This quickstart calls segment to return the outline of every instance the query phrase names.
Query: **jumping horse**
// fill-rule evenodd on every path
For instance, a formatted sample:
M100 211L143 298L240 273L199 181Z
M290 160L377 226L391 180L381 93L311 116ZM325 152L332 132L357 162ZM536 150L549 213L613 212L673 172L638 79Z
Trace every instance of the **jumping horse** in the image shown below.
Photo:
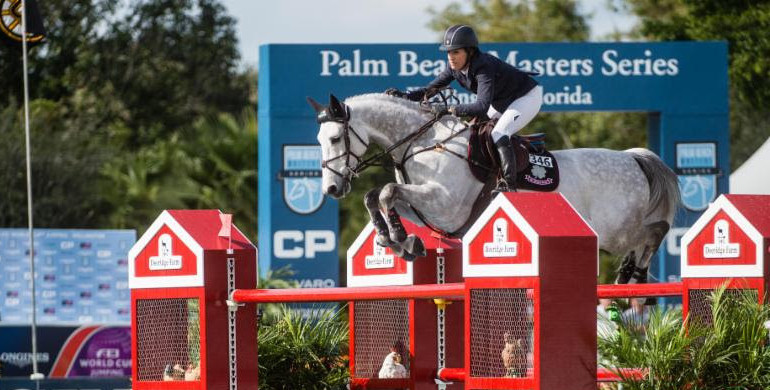
M405 232L400 216L447 234L459 236L470 226L473 209L486 184L474 177L466 157L469 139L468 124L459 118L449 115L437 117L421 108L421 104L383 94L375 93L351 97L342 102L331 94L328 107L308 98L309 102L316 112L320 126L317 138L322 150L322 188L324 193L340 199L349 193L353 179L372 162L363 157L371 144L377 144L390 154L395 164L396 183L390 183L367 192L364 201L376 231L378 244L391 248L399 255L411 260L425 254L424 244L417 236ZM647 149L637 148L622 151L594 148L581 148L551 152L558 163L560 180L556 191L561 192L598 235L600 248L614 255L623 257L617 279L618 283L643 283L647 281L647 270L651 259L671 226L679 200L679 190L676 175L659 157Z

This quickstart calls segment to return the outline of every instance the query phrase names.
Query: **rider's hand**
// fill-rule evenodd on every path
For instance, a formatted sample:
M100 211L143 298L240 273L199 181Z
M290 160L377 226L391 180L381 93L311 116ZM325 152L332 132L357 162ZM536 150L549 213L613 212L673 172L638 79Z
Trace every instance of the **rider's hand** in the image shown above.
M406 93L401 91L396 88L387 88L384 93L387 95L396 97L400 98L404 98L408 95Z

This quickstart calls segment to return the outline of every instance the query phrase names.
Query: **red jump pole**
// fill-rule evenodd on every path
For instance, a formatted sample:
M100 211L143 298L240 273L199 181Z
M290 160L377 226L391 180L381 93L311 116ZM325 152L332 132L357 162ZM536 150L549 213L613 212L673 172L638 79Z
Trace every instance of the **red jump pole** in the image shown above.
M442 298L454 300L463 300L465 292L465 283L448 283L439 285L423 285L376 287L319 288L299 289L243 289L232 291L231 300L240 303L286 303L309 302L332 302L378 300L389 299L423 299Z
M597 371L597 382L618 382L625 378L637 380L642 380L648 371L644 369L632 368L619 368L613 369L599 368Z
M465 368L445 368L438 369L437 377L442 381L447 382L465 382Z
M401 379L391 379L369 378L350 378L350 389L360 390L377 389L410 388L412 385L411 380L407 378Z
M625 378L638 380L642 380L646 374L646 370L633 368L620 368L611 370L604 368L597 368L597 382L618 382ZM447 382L465 382L465 372L464 368L441 368L437 374L438 379Z
M682 282L674 282L670 283L656 283L634 284L603 284L597 286L597 298L607 298L611 299L618 298L645 297L681 296L684 290Z

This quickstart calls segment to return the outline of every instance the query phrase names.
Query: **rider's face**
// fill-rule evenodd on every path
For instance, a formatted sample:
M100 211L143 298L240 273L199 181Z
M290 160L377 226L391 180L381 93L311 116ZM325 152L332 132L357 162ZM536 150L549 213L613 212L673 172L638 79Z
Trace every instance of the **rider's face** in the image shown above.
M462 48L448 51L447 53L450 69L457 71L461 70L465 68L467 64L468 54L466 49Z

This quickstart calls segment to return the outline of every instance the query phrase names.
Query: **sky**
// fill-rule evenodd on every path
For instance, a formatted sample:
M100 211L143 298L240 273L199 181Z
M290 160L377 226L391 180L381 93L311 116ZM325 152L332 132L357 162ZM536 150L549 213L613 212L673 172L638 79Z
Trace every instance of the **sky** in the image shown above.
M258 46L268 43L423 43L436 42L441 36L426 26L430 18L429 7L439 10L454 2L449 0L222 0L230 14L236 18L240 50L244 66L258 66ZM589 15L593 38L597 39L617 29L626 31L636 22L633 16L608 10L607 3L614 0L578 0L581 13Z

